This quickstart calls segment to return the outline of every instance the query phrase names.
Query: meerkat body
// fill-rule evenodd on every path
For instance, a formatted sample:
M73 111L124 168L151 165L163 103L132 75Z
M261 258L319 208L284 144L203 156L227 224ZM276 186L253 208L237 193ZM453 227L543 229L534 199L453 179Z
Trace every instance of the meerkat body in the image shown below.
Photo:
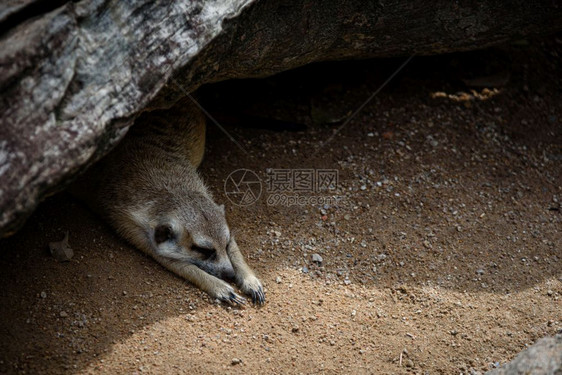
M203 115L191 100L186 98L167 111L156 111L141 115L120 145L99 163L70 189L102 216L126 239L170 270L189 281L212 296L226 302L243 303L244 299L236 293L232 287L222 279L234 279L241 290L250 296L254 302L262 304L265 300L261 283L246 263L230 231L225 218L224 207L216 204L196 170L203 158L205 138L205 120Z

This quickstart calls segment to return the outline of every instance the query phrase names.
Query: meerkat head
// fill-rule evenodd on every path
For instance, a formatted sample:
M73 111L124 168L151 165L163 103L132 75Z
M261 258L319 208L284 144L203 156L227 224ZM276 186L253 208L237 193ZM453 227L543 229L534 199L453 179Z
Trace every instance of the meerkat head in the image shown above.
M143 228L144 238L149 237L150 244L149 249L154 255L181 260L186 260L208 273L223 279L234 279L234 271L227 253L227 248L231 240L231 233L225 218L224 206L219 206L205 194L198 192L191 192L182 194L181 199L170 198L164 201L153 202L148 210L141 214L135 214L136 224Z

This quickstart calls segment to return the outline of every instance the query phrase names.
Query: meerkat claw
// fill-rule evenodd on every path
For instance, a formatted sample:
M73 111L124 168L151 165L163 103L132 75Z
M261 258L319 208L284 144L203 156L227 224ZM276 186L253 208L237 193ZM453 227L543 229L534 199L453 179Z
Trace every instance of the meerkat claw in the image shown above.
M263 287L262 289L261 285L257 291L252 290L250 293L252 300L252 301L254 304L263 305L265 302L265 296L263 291Z
M242 297L235 293L231 293L230 300L236 304L239 305L245 305L246 303L246 298Z
M239 295L234 292L230 292L229 297L223 300L223 301L231 304L238 305L245 305L246 301L247 300L243 297Z
M238 285L241 291L247 295L251 297L254 304L263 305L265 302L265 296L262 284L258 278L254 275L250 274L243 279L238 281Z

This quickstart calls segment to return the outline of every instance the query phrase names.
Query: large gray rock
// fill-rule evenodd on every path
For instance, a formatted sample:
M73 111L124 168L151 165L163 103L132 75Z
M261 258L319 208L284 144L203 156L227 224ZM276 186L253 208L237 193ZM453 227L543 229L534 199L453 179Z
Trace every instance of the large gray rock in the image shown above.
M562 334L558 334L553 337L548 337L540 339L533 345L522 352L513 360L500 368L487 372L486 375L562 375Z
M479 48L528 34L558 30L562 27L562 13L555 1L498 3L492 0L463 4L446 0L412 2L408 1L329 1L294 0L281 1L229 0L155 1L84 0L77 2L30 0L7 0L0 4L0 223L0 235L7 235L18 229L40 200L62 186L74 175L101 157L119 141L142 109L168 108L179 98L204 83L233 78L265 76L315 61L322 60L439 53Z

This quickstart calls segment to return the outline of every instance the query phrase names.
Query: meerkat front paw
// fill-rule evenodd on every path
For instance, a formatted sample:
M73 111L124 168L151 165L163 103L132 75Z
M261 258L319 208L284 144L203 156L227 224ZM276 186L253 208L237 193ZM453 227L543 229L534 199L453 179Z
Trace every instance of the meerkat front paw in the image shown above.
M251 297L254 304L264 305L265 301L265 295L263 289L262 283L260 281L255 275L249 275L239 282L239 287L243 292Z
M209 295L223 302L230 303L228 304L242 305L246 303L246 299L235 292L231 286L225 282L220 281L222 282L217 285L211 290L207 291Z

